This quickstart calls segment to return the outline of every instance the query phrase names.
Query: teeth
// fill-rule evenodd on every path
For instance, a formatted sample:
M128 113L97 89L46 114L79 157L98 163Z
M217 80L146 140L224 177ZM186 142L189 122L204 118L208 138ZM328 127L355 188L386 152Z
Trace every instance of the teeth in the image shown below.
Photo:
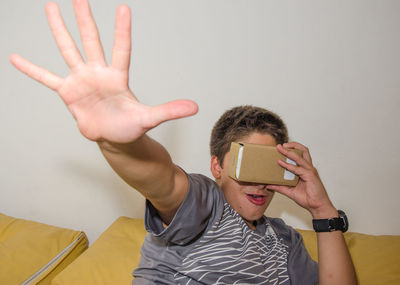
M262 197L263 197L263 195L259 195L250 194L248 195L255 198Z

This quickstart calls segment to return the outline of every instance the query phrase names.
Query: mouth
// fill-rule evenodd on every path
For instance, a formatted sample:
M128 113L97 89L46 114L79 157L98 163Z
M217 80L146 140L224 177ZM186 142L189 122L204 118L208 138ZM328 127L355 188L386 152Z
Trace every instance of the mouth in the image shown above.
M246 194L247 199L252 203L258 206L260 206L264 204L266 200L266 196L264 195L248 194Z

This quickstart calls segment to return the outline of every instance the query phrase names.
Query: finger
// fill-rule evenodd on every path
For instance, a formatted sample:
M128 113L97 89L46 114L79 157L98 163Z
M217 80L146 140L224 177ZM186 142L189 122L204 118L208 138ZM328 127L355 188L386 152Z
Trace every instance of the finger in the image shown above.
M191 116L197 113L198 107L196 103L192 101L188 100L178 100L170 102L157 106L151 108L150 116L149 120L151 125L154 126L166 121Z
M286 148L281 145L277 145L277 147L278 151L286 157L292 160L298 165L306 168L309 169L312 167L312 164L302 157L295 152L290 150L289 148Z
M10 58L11 63L19 70L37 81L51 89L56 90L62 85L63 79L47 70L40 67L32 63L18 55L12 54Z
M105 61L104 52L101 43L97 27L91 12L88 0L74 0L73 3L76 17L80 33L83 46L87 60L88 61L96 62L102 65L105 65Z
M268 185L265 187L269 190L271 190L277 192L286 196L290 198L293 196L293 187L280 185Z
M126 5L120 5L117 10L115 24L115 34L112 57L112 63L111 63L113 67L126 73L129 69L131 50L131 13L130 8Z
M308 148L305 146L297 142L289 142L284 144L283 143L283 147L288 148L292 148L297 149L303 151L303 158L309 162L310 163L312 163L312 159Z
M46 12L48 21L53 35L59 48L62 55L65 61L70 68L73 68L83 62L82 56L81 55L65 25L61 15L58 7L56 3L49 2L46 6Z
M303 167L296 165L291 164L281 160L278 160L278 164L287 170L295 174L300 177L301 177L305 174L306 174L307 169Z

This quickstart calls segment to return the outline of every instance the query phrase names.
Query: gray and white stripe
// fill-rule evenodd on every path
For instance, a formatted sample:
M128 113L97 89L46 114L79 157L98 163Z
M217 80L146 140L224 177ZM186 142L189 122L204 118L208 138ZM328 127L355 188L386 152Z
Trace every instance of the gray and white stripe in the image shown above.
M225 203L222 217L211 228L198 242L190 253L184 259L181 267L175 275L175 279L178 284L271 284L275 285L282 284L290 284L287 267L288 248L277 236L270 225L267 222L266 232L262 235L250 229L238 213L234 211L228 203Z

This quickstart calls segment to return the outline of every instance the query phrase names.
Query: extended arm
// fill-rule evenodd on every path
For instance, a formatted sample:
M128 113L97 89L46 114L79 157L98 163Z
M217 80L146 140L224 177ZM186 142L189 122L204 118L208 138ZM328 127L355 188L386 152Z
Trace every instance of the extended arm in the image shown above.
M281 166L296 174L300 177L298 185L294 187L272 185L268 185L267 188L284 194L309 211L314 219L326 219L338 217L338 212L332 204L315 168L314 168L309 150L301 144L294 142L276 146L278 150L284 155L296 162L296 166L287 163L283 161L278 162ZM357 280L353 264L344 239L343 233L340 231L317 233L319 266L319 285L333 285L337 284L346 285L352 285L357 284ZM303 158L294 153L287 150L291 148L299 149L303 151Z
M103 154L111 166L128 184L137 189L148 199L149 199L156 208L164 223L169 224L174 216L185 196L188 188L188 181L185 173L178 167L174 165L168 153L161 144L146 135L144 135L132 143L126 144L115 144L108 142L98 142Z
M140 103L128 86L128 72L130 63L131 45L131 16L130 9L125 5L118 6L115 24L115 36L111 64L107 66L98 31L87 0L74 0L73 4L86 58L85 62L71 36L66 28L57 5L53 3L46 4L46 13L51 30L62 55L70 70L70 74L66 78L62 78L14 54L10 56L10 60L16 68L58 93L74 117L81 133L87 138L97 142L108 162L127 183L134 187L153 202L154 206L159 209L164 222L168 223L185 195L187 188L187 179L182 170L174 165L167 151L158 143L147 136L146 132L163 122L192 115L197 112L197 106L194 102L187 100L179 100L156 106L147 106Z

